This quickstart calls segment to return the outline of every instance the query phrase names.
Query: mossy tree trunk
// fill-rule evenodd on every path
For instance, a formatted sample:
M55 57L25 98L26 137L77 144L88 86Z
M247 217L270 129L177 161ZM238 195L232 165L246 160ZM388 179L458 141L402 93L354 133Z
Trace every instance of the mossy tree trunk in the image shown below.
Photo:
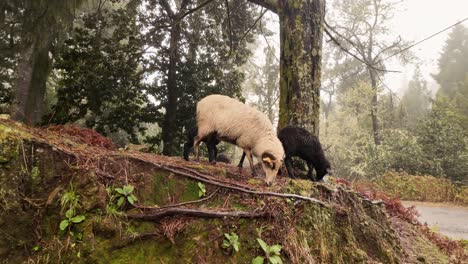
M19 34L14 37L18 38L17 43L20 50L18 53L19 58L17 70L17 77L14 99L10 110L12 118L17 121L21 121L30 125L36 125L41 122L45 104L46 88L47 80L51 69L52 59L50 55L51 51L60 44L61 40L59 37L61 33L68 32L74 18L74 13L85 0L71 0L67 1L57 0L37 0L17 1L11 1L16 2L18 8L21 12L17 11L13 17L15 23L18 23L20 29Z
M324 16L325 12L325 0L249 0L252 2L260 5L278 14L280 21L280 44L281 48L280 69L280 111L278 129L290 124L301 126L316 135L319 135L319 119L320 97L322 45Z
M44 102L46 91L46 84L50 69L50 64L49 51L51 48L51 44L40 47L36 47L42 45L29 45L23 49L20 55L20 60L18 66L18 74L17 87L15 93L15 98L11 110L12 118L17 121L23 122L30 125L37 125L41 120L44 107Z

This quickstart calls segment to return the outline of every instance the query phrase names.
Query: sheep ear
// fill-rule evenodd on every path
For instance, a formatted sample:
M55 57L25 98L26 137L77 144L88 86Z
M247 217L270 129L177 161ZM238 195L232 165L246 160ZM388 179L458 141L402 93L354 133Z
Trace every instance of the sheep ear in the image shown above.
M262 160L267 163L270 164L272 164L273 163L270 157L266 156L268 157L264 157Z
M272 169L274 168L274 164L271 158L269 157L264 157L262 160Z

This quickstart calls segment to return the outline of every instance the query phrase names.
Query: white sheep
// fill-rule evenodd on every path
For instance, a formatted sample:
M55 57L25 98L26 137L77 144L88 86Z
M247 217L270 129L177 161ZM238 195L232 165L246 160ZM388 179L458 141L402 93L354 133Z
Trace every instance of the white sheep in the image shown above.
M215 134L221 140L235 144L243 149L250 163L250 167L255 176L252 154L262 161L262 167L266 175L265 181L268 185L272 184L283 162L284 150L282 144L273 130L272 124L265 114L238 101L227 96L219 95L209 95L198 102L196 115L198 128L198 133L194 140L194 150L197 161L198 159L198 147L202 139L208 136Z

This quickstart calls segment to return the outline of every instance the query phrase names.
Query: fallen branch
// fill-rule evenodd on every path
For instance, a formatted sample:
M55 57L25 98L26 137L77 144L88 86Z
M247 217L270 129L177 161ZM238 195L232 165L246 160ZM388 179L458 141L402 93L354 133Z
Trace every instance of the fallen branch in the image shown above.
M131 214L126 216L130 219L133 219L151 221L156 221L164 217L177 216L202 217L200 218L223 218L227 217L240 218L263 218L269 215L265 212L260 212L238 211L230 211L226 212L201 210L184 208L166 208L166 209L152 213L148 214Z

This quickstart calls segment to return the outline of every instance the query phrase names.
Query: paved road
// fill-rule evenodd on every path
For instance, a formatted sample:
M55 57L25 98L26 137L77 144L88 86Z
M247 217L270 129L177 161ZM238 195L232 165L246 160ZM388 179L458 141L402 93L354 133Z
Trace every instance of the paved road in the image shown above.
M402 203L406 206L415 205L420 214L419 220L423 223L426 222L434 230L454 239L464 239L468 240L468 207L453 206L449 204L417 202L409 201L405 201Z

